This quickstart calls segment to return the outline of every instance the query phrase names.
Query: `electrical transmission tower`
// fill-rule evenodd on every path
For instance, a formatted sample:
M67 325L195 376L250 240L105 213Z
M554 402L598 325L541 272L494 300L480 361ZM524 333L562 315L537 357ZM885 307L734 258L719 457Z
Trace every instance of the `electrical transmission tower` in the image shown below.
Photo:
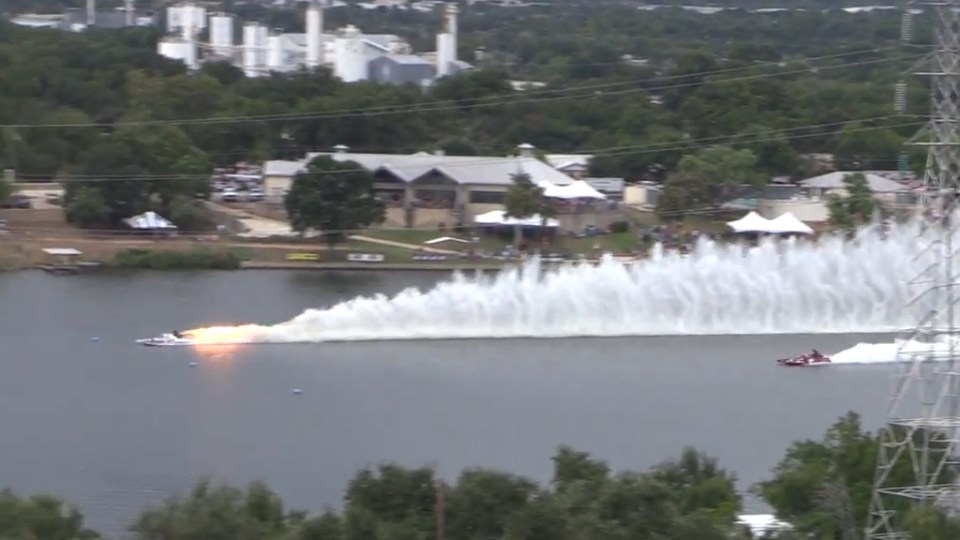
M911 41L914 14L921 5L925 15L932 16L934 49L922 61L916 75L928 77L931 95L931 111L928 125L909 143L927 148L927 161L920 210L925 219L925 229L918 241L921 252L914 265L924 269L909 283L913 297L905 309L915 317L916 326L903 335L898 357L900 367L881 440L866 537L872 540L897 540L911 538L899 517L904 509L919 506L933 506L952 513L960 509L960 484L946 479L960 464L960 351L955 351L954 338L960 337L955 311L958 300L960 261L954 261L959 243L954 240L960 221L955 213L960 185L960 15L960 0L912 3L905 12L901 37L906 45ZM906 83L897 83L895 105L900 114L906 111Z

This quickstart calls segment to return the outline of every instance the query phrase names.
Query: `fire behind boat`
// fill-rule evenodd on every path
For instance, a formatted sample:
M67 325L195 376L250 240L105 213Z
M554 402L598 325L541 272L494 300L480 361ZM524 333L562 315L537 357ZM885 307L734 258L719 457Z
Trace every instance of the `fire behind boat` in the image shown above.
M184 332L180 331L172 331L174 332L161 334L160 336L136 340L137 343L147 346L153 346L157 347L162 346L177 346L192 345L196 343L192 338Z
M807 367L827 365L832 363L830 357L822 354L815 350L811 353L803 354L795 357L778 359L776 364L786 367Z

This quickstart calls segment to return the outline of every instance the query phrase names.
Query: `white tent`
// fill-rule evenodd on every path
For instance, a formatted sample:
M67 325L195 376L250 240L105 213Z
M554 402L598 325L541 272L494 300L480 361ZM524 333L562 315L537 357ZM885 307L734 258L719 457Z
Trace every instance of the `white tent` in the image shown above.
M605 195L595 189L586 182L582 180L578 180L568 185L560 187L558 191L560 193L556 197L564 199L596 199L600 200L607 199ZM545 192L545 196L549 196Z
M788 212L770 221L771 232L785 234L813 234L813 229L798 219L796 216Z
M542 181L537 185L543 190L543 196L550 198L563 198L564 193L564 187L559 186L547 181Z
M140 215L125 219L125 223L132 228L139 230L173 230L178 228L173 223L152 211L148 211Z
M544 226L541 216L537 215L524 218L519 220L512 217L507 218L505 210L495 210L477 216L473 219L475 223L481 225L490 225L511 226L518 225L532 227L537 227ZM559 221L551 218L546 220L545 227L559 227Z
M751 232L760 233L767 233L771 232L771 221L764 218L755 212L752 211L744 217L734 221L728 222L727 226L737 233Z

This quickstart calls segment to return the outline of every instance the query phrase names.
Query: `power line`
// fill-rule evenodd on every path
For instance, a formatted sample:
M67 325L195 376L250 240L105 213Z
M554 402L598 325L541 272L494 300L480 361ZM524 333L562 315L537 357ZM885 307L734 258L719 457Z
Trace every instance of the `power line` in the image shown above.
M377 107L355 108L313 113L296 113L252 116L220 117L209 117L186 119L126 121L110 123L74 123L0 124L0 128L15 129L66 128L104 128L109 127L175 125L217 125L239 123L295 121L333 119L357 117L378 117L394 115L482 108L573 99L587 99L637 93L645 93L710 84L737 82L809 73L812 68L772 73L763 73L715 80L691 82L636 88L645 81L638 80L562 89L551 89L507 96L502 95L462 100L470 103L461 103L456 100L441 101L413 106L405 105L388 105ZM849 68L903 60L916 60L920 54L900 57L876 59L828 66L816 67L816 71ZM683 79L702 77L710 71L699 74L676 75L668 78ZM582 92L589 90L588 94L550 95L569 91ZM848 56L855 53L843 53L820 58ZM625 86L631 87L626 89L609 90ZM735 69L758 69L753 66L747 68L730 68ZM665 78L646 80L650 83Z
M673 142L629 146L611 147L604 149L596 149L590 154L594 157L612 157L674 152L691 150L729 141L730 136L716 136L687 141L680 144ZM803 131L842 126L854 122L872 122L893 119L904 119L902 115L869 118L791 128L780 135L758 137L760 132L753 133L754 138L750 139L750 134L741 135L742 139L732 141L738 145L745 145L823 137L824 133L803 133ZM55 180L60 183L81 182L136 181L172 181L194 179L211 179L211 174L182 175L174 174L158 174L130 175L103 174L99 175L76 175ZM916 127L922 125L925 121L917 120L874 126L867 126L845 130L845 133L861 133L905 127ZM469 167L490 165L492 157L478 157L474 160L466 160L449 165L455 167ZM353 168L327 172L324 174L345 174L370 171L364 168ZM393 168L401 170L405 167L393 165ZM443 157L437 156L438 167ZM349 162L350 153L344 155ZM422 164L416 168L423 168ZM794 134L789 132L801 132Z

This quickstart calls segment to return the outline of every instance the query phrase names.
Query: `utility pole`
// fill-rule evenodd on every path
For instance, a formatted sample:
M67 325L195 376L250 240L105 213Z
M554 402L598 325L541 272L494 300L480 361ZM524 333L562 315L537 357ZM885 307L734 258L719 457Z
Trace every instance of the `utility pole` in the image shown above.
M435 517L436 523L436 540L445 540L445 494L446 486L442 480L436 480L436 487Z
M936 0L909 4L904 14L901 38L905 44L910 43L913 13L924 12L932 15L934 27L933 51L926 56L915 74L929 78L931 95L930 119L926 126L910 143L927 148L927 161L919 209L925 218L925 230L918 239L920 267L925 269L909 283L914 298L904 308L914 316L917 324L903 335L897 361L901 368L888 409L887 423L882 433L874 486L865 536L871 540L907 540L910 536L903 523L897 520L896 510L905 500L913 506L935 506L949 512L960 510L960 484L940 482L944 473L960 466L960 363L956 344L960 337L955 305L958 301L957 233L959 229L956 194L960 181L960 0ZM896 109L902 113L906 107L906 83L897 84ZM913 471L909 482L895 479L894 471Z

